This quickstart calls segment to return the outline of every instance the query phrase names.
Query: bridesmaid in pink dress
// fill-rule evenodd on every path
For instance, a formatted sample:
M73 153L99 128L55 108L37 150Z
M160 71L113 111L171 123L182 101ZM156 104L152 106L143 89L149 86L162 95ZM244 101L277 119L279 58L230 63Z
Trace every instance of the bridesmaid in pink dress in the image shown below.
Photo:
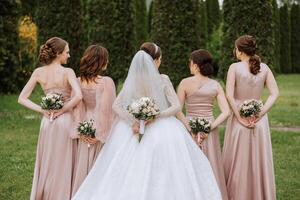
M88 121L91 119L95 121L94 126L96 129L95 138L89 138L81 136L78 145L78 152L76 158L73 189L72 194L75 194L92 167L98 155L110 132L114 118L114 113L112 109L112 105L116 97L115 86L113 81L110 77L104 76L100 76L101 73L106 70L108 62L108 51L103 47L99 45L91 45L86 50L80 62L80 76L79 80L83 96L82 100L74 110L74 115L76 116L75 127L77 127L79 122L84 120ZM74 131L73 138L78 138L78 132Z
M79 102L82 97L81 90L73 70L69 68L65 68L61 65L67 63L67 59L70 57L68 43L60 38L55 37L49 39L40 49L39 61L43 66L36 69L23 89L19 97L18 102L28 108L44 115L41 122L40 132L38 141L35 166L31 195L30 200L67 200L71 198L72 184L72 177L76 146L75 141L70 138L73 122L71 111L75 105ZM40 84L45 94L52 93L58 93L62 94L64 102L63 108L54 113L55 120L51 122L49 119L50 112L44 110L37 104L31 101L29 98L37 83ZM71 91L73 95L71 99Z
M222 195L222 200L226 200L228 199L221 153L220 138L219 140L218 126L230 115L230 109L223 90L220 84L216 81L207 77L213 74L212 57L208 51L200 49L191 53L189 67L192 75L194 76L183 79L179 85L177 93L182 106L185 104L187 117L181 112L176 115L182 121L190 132L190 128L187 119L194 117L199 117L207 119L211 122L211 131L206 139L201 144L204 153L209 160ZM214 120L213 111L213 104L216 99L217 101L222 113Z
M260 62L260 58L256 54L256 42L253 36L244 35L239 38L235 41L235 55L241 62L234 63L230 66L227 77L226 94L233 112L232 116L228 119L223 150L223 155L225 174L229 198L231 200L276 200L275 183L272 154L272 148L267 113L275 102L279 93L277 85L272 72L266 64ZM239 107L245 100L254 99L260 100L265 86L269 91L269 96L261 110L258 118L254 121L247 120L239 115Z

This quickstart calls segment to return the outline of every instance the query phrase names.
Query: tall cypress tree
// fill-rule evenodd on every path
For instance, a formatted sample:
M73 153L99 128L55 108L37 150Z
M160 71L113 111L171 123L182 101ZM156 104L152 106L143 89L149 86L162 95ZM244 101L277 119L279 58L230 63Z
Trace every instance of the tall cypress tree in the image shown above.
M247 34L254 36L256 38L258 46L258 53L261 57L263 62L267 63L271 69L273 69L274 45L273 21L272 10L272 6L271 1L251 0L228 0L224 2L224 39L222 50L223 58L220 73L221 77L225 75L231 62L231 57L227 57L228 55L232 55L232 51L234 46L234 42L239 36ZM259 23L257 23L257 16L259 16Z
M274 69L278 74L280 71L280 25L279 10L277 2L277 0L272 0L273 12L274 26L273 31L274 29L274 44L275 42L274 49Z
M290 73L292 72L291 57L291 26L290 22L288 6L286 2L280 9L280 39L280 62L281 72L286 73Z
M147 14L146 1L144 0L135 0L136 10L136 29L137 47L138 47L144 42L145 42L148 37L147 26Z
M65 0L67 1L54 0L50 1L38 0L37 3L37 16L36 20L39 30L38 35L38 43L42 44L51 37L56 36L60 37L64 39L69 43L70 51L71 58L70 58L68 66L77 69L79 64L80 57L81 57L84 49L85 39L84 29L83 24L83 6L81 0Z
M221 19L221 15L220 8L218 0L207 0L205 1L207 13L207 28L208 36L210 37L214 30L218 29Z
M2 0L0 3L0 13L1 11L0 19L0 93L4 93L17 92L18 90L16 80L17 76L16 71L18 67L19 63L18 58L18 29L19 6L16 1L6 0Z
M291 56L292 66L293 72L300 73L300 23L300 5L298 4L293 4L291 8L291 50Z
M198 18L199 24L199 29L198 29L200 36L200 47L198 48L204 48L204 50L207 46L208 34L208 25L206 3L204 0L199 0L199 4L198 7L199 9L198 14L199 20Z
M218 76L221 78L226 78L227 71L230 64L234 62L233 54L234 42L236 38L236 34L233 25L232 27L233 21L232 8L233 0L224 0L223 3L223 24L222 29L223 35L221 41L221 57L220 64L218 72Z
M153 1L151 1L149 6L148 15L148 35L150 35L151 31L152 24L153 10Z
M163 55L161 72L168 74L175 85L177 85L182 78L188 75L189 70L187 69L188 61L188 57L192 50L198 49L200 45L200 34L198 29L199 25L199 17L197 17L199 9L198 6L198 0L183 0L179 1L169 0L156 0L154 3L154 9L152 25L152 38L162 49Z
M100 43L106 47L109 51L110 57L110 65L108 68L108 73L113 77L115 81L118 81L125 78L131 60L136 50L135 46L136 46L135 9L135 1L133 0L124 1L120 0L92 0L88 5L89 18L88 22L89 36L89 43Z

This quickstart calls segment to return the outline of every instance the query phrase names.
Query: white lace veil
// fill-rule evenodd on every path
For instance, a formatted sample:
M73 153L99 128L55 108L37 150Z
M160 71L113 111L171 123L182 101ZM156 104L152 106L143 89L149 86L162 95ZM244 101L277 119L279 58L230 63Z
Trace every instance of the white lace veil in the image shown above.
M168 108L168 102L165 94L164 93L164 83L158 70L155 65L154 61L150 55L143 50L139 50L135 55L131 63L127 77L125 81L122 89L119 94L119 98L122 99L122 106L126 107L128 105L133 101L140 98L144 96L153 98L158 106L159 106L160 110L164 110Z

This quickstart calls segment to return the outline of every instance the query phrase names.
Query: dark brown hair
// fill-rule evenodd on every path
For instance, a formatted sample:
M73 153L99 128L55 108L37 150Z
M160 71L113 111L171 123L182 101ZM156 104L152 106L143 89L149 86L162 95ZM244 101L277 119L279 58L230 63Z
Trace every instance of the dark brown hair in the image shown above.
M154 60L158 59L161 55L162 54L161 52L161 48L157 45L151 42L146 42L142 44L140 48L140 50L142 50L149 54L153 59Z
M57 55L62 53L68 43L64 40L58 37L53 37L49 39L48 39L45 44L43 44L40 48L39 57L38 59L40 64L45 65L47 65L51 63L57 56Z
M105 47L98 45L90 45L85 51L83 56L80 61L80 68L79 70L81 79L87 82L91 81L95 81L95 80L99 74L100 75L104 70L103 68L108 64L109 55L107 50Z
M257 49L256 45L256 41L254 37L249 35L245 35L240 37L235 41L235 48L249 56L250 56L249 63L250 72L255 75L259 73L260 71L260 66L261 60L259 56L257 55L256 54L256 49Z
M213 60L212 56L207 50L201 49L197 50L196 50L191 53L190 56L189 60L196 64L197 64L198 67L200 72L203 76L210 76L213 74L214 70L213 63L212 64Z

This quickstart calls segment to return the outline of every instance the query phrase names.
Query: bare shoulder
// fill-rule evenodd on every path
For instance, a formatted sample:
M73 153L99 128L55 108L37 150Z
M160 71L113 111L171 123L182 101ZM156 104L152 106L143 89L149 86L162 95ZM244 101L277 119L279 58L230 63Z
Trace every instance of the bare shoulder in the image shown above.
M229 67L229 71L230 69L231 71L236 69L240 64L241 66L241 62L234 62L236 63L232 63Z
M185 87L193 83L194 81L194 77L192 76L193 77L189 77L182 79L180 83L179 84L180 87Z
M266 71L267 71L267 72L271 70L269 67L266 63L261 63L260 66L261 66L261 70Z
M63 67L65 73L66 72L68 74L75 74L74 70L71 68L69 68Z
M33 72L31 76L34 77L38 77L42 76L42 75L45 71L45 67L40 67L36 68Z

